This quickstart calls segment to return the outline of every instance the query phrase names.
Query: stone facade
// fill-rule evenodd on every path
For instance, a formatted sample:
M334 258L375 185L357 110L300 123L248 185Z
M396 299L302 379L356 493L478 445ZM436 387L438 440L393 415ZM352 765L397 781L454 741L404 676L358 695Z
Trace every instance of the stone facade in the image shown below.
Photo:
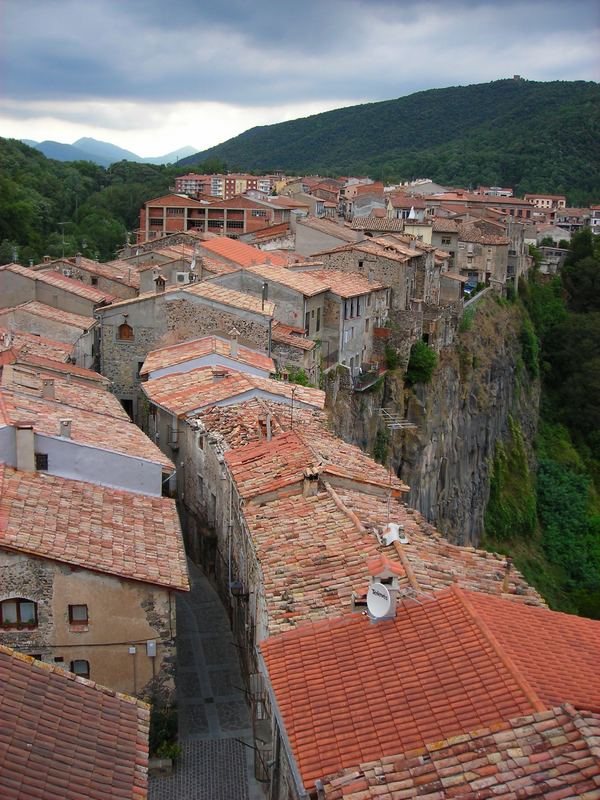
M37 604L37 627L20 629L0 628L0 642L27 654L36 656L50 663L59 663L69 670L71 660L88 661L91 679L116 690L142 697L157 695L160 702L170 702L174 690L175 642L175 601L172 592L166 588L79 568L53 561L15 552L0 550L0 600L15 598L31 600ZM87 605L88 621L85 625L69 622L69 605ZM156 641L156 657L147 656L146 645L148 641Z
M270 343L271 320L267 317L211 302L184 292L170 292L165 294L157 293L131 303L103 309L101 323L101 372L113 382L113 390L118 397L131 403L130 409L134 418L138 418L139 390L140 380L139 371L149 351L164 346L210 334L216 334L228 338L228 332L234 327L238 330L240 343L269 353ZM125 322L133 329L133 339L119 339L119 327Z

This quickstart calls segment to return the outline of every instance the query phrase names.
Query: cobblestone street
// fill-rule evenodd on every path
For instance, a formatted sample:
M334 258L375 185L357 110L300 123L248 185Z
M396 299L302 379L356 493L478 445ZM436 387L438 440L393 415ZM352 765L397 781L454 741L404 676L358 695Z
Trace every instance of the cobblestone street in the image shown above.
M245 698L237 651L230 629L228 616L216 592L201 570L189 563L192 592L177 597L177 687L180 741L182 753L171 776L150 779L149 800L263 800L264 796L259 783L254 779L253 750L243 744L253 744L251 720Z

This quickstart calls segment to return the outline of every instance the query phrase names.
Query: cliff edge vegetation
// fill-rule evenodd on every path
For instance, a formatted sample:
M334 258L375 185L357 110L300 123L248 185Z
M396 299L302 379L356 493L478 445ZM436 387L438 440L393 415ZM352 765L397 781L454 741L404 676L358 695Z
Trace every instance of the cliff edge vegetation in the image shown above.
M511 554L518 567L543 595L554 609L600 618L600 237L593 237L588 228L573 237L570 253L561 276L546 278L535 269L529 281L522 284L520 301L528 315L525 319L522 336L522 357L529 370L540 372L542 380L539 427L535 443L536 468L532 470L526 455L521 431L513 420L509 440L496 446L490 482L490 497L485 516L485 546Z

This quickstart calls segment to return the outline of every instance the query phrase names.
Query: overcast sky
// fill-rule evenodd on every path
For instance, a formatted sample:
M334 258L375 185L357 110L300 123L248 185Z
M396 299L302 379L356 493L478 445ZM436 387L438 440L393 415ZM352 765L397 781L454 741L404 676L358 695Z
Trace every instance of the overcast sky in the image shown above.
M499 2L372 0L83 0L0 0L0 135L38 140L51 139L70 143L83 135L110 141L144 156L158 155L188 144L203 150L253 126L291 119L341 106L402 96L423 89L478 83L519 74L532 80L600 80L600 0L503 0Z

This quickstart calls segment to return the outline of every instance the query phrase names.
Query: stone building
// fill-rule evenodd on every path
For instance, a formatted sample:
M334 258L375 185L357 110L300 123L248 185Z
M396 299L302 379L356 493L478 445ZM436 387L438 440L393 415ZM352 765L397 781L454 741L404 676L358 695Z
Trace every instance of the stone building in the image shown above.
M100 344L101 370L113 383L115 393L132 417L137 418L140 380L140 370L149 352L159 347L211 334L228 337L228 330L237 329L240 343L269 354L274 306L270 301L263 302L259 299L207 282L165 288L161 281L156 281L156 290L128 301L122 301L108 306L100 314L101 339Z
M277 371L282 374L288 371L290 367L303 370L312 384L317 385L319 381L320 371L320 362L322 351L322 345L319 341L307 338L304 329L290 326L277 321L273 323L272 334L272 348L271 353L277 367Z
M125 299L136 296L139 289L139 277L132 265L118 260L105 263L86 258L79 253L75 257L63 258L53 260L46 256L40 264L35 265L32 269L45 272L54 271L66 277L72 278L118 298Z
M34 300L9 308L0 309L0 326L12 331L21 331L33 335L67 344L72 346L70 357L73 362L85 368L93 367L96 355L95 347L97 323L95 317L86 317L57 309Z
M352 230L348 225L341 225L331 220L309 216L292 218L292 229L295 233L296 240L295 247L296 252L304 256L310 256L321 251L349 243L357 242L365 236L359 231Z
M3 364L0 391L0 461L20 470L38 469L48 474L73 480L81 480L117 489L158 497L162 494L163 483L174 471L173 463L131 421L116 398L101 384L94 386L88 380L83 384L77 372L49 375L46 365L17 364Z
M493 286L500 290L506 285L508 266L508 252L510 240L507 236L496 233L489 233L482 230L484 223L471 223L461 223L459 230L459 241L456 265L459 272L469 278L473 286L478 283Z
M115 300L114 295L91 286L87 286L83 282L53 271L35 271L16 264L8 264L0 268L0 308L14 307L30 301L36 301L60 310L86 317L92 317L95 310Z
M431 243L438 249L447 252L449 256L449 269L452 270L456 267L456 259L458 248L458 239L459 225L455 220L443 217L435 217L433 221L432 230L432 238Z
M349 624L365 611L366 593L372 574L371 560L384 556L397 580L398 591L418 599L460 581L477 592L503 593L513 602L539 604L541 599L516 570L509 571L502 556L449 544L421 516L400 502L408 488L365 454L329 433L320 409L284 406L276 398L238 396L238 401L218 408L208 405L187 420L179 450L181 483L178 488L186 519L189 550L213 575L228 605L252 691L252 703L258 748L264 762L272 762L272 797L295 796L292 775L294 754L283 746L282 700L270 691L271 674L256 656L256 645L271 647L271 641L314 623L324 626L329 618L341 615ZM384 533L398 530L401 541L384 538ZM306 735L313 737L317 728L311 723ZM388 574L378 566L374 575ZM390 520L399 528L388 529Z
M0 469L1 500L0 533L0 642L50 664L59 664L82 677L89 678L118 691L143 696L157 695L165 702L172 697L175 653L175 592L188 590L187 569L176 508L173 500L98 486L87 482L62 478L37 470L26 471L1 464Z

